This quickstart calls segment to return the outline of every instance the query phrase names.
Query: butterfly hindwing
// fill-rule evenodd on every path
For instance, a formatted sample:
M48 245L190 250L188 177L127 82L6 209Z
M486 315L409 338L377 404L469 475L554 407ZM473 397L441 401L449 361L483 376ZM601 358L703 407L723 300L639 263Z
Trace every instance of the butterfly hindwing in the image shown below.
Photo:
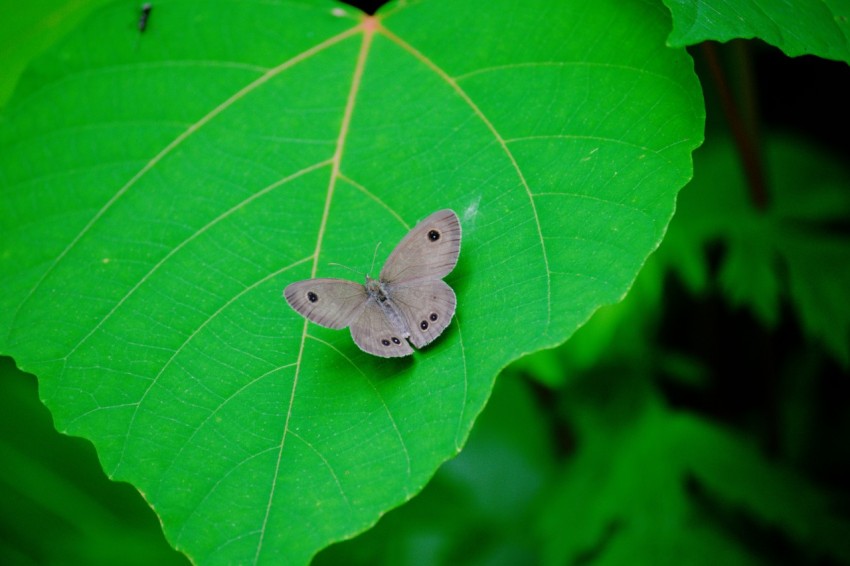
M402 315L409 329L410 340L417 348L421 348L436 339L450 323L456 308L456 297L452 288L441 279L437 279L414 284L401 286L393 289L392 298L393 304Z
M399 329L395 329L374 298L370 298L360 315L351 325L351 334L355 342L360 348L368 353L382 357L400 357L412 354L413 350Z

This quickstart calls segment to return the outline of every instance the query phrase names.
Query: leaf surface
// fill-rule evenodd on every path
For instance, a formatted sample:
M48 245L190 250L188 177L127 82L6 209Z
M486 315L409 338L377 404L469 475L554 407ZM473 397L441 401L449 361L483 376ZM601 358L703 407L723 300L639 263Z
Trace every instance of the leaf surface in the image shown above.
M673 15L674 27L669 39L671 45L678 46L692 45L707 40L727 41L736 38L758 38L781 49L785 54L792 57L808 54L850 63L850 5L842 0L742 0L663 0Z
M419 491L441 463L459 451L501 368L523 354L562 342L600 305L619 301L664 233L677 191L691 176L690 151L702 141L702 98L687 54L663 46L669 23L662 8L652 2L529 4L431 1L388 6L374 19L334 3L271 2L157 3L144 35L136 29L138 14L119 4L100 12L25 74L0 128L0 290L0 349L40 378L40 392L60 430L93 440L107 474L137 486L161 517L168 539L198 563L303 563L329 542L352 536ZM459 299L457 318L439 340L406 360L377 359L358 350L347 333L308 325L280 297L286 283L314 276L352 277L334 261L366 274L379 241L378 266L416 220L447 206L459 212L464 231L460 262L448 279Z

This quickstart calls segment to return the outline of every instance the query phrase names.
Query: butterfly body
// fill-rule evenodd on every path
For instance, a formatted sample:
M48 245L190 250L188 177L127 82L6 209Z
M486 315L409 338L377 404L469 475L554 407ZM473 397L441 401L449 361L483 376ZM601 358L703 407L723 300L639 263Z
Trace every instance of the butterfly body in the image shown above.
M374 301L381 309L391 326L404 338L408 338L410 333L402 315L391 299L392 292L388 284L379 280L373 279L367 276L365 285L369 301Z
M339 329L349 326L355 343L364 351L382 357L398 357L412 354L411 342L418 348L425 346L442 333L453 317L456 305L456 297L452 288L441 279L454 268L459 255L461 230L457 216L452 210L442 210L434 213L415 226L390 255L377 280L367 276L365 285L339 279L310 279L293 283L286 287L283 294L291 307L307 319L325 327Z

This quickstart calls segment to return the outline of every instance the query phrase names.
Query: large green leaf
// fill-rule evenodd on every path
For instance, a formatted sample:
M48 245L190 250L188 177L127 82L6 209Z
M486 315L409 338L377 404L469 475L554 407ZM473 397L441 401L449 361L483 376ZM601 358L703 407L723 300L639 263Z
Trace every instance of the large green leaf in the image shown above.
M669 40L672 46L692 45L707 40L727 41L736 38L758 38L777 47L790 56L809 54L850 63L850 3L841 0L663 0L673 14L674 25Z
M198 563L303 562L329 542L354 535L421 489L438 465L459 451L501 368L523 354L564 341L598 306L620 299L667 228L676 192L691 175L690 151L701 142L703 114L699 89L686 53L663 46L669 23L663 10L653 2L562 3L432 2L390 5L375 19L333 3L157 2L146 33L136 31L138 12L120 4L99 13L29 71L9 107L0 131L0 246L0 350L40 377L40 391L60 430L92 439L108 475L135 484L161 516L168 539ZM416 220L443 206L458 210L465 231L460 263L448 280L459 296L458 318L438 341L408 360L381 360L358 351L347 334L306 324L280 297L286 283L316 275L351 277L333 261L366 273L378 240L380 261Z

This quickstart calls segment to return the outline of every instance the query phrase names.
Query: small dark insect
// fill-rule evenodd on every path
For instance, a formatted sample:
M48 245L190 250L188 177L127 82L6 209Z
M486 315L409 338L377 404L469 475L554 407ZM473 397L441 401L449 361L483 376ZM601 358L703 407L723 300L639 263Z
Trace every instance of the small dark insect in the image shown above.
M138 26L140 33L142 33L146 30L152 7L152 3L146 3L142 5L141 10Z

